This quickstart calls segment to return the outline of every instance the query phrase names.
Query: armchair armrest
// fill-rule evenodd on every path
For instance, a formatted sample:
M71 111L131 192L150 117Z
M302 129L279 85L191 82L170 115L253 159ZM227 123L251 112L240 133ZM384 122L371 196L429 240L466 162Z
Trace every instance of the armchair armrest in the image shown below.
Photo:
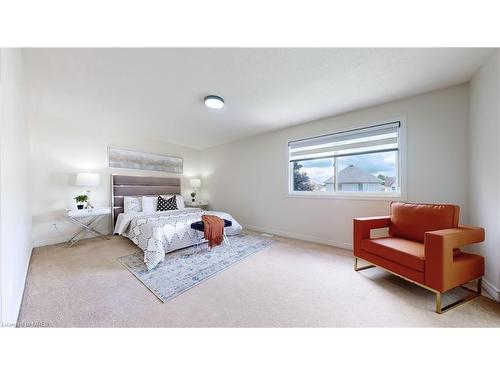
M374 217L354 218L354 222L360 224L358 225L368 226L371 228L369 229L374 229L388 227L390 223L390 216L378 216Z
M379 216L377 217L355 218L353 221L353 251L355 256L359 256L361 251L361 240L370 238L370 230L375 229L388 227L390 223L390 216Z
M484 241L485 236L484 229L476 227L459 226L458 228L446 229L428 232L426 232L424 242L426 266L425 267L425 276L426 284L437 290L446 290L451 287L450 281L452 277L453 253L453 249L461 246Z
M425 243L427 249L427 245L439 243L442 250L449 249L453 250L455 248L466 245L484 241L485 236L484 229L477 227L460 226L457 228L446 229L428 232L425 233Z

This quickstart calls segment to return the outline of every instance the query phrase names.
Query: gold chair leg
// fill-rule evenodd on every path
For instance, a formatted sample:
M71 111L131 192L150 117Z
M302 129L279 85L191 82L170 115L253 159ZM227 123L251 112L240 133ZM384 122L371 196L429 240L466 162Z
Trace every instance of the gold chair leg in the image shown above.
M440 292L436 292L435 300L436 308L436 313L440 314L442 313L441 304L441 294Z
M354 269L356 272L375 267L375 265L372 265L372 264L364 266L358 267L358 258L356 257L355 256Z
M441 306L441 293L436 291L436 313L441 314L463 304L472 300L480 296L482 288L482 280L480 277L477 281L477 289L473 290L465 286L461 286L462 288L467 290L471 292L469 295L444 307Z

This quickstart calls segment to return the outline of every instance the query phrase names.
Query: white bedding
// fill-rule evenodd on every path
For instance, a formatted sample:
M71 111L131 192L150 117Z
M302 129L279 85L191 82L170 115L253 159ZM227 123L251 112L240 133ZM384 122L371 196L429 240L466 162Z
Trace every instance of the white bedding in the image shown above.
M182 248L194 245L200 242L203 233L198 232L190 227L193 222L200 221L203 214L215 215L232 222L232 226L225 228L226 235L235 235L240 233L242 229L241 225L230 215L224 212L210 211L204 211L198 208L187 208L179 210L175 210L152 213L134 212L123 213L118 215L114 231L115 234L123 235L131 240L140 248L144 251L144 261L149 271L164 260L166 253Z

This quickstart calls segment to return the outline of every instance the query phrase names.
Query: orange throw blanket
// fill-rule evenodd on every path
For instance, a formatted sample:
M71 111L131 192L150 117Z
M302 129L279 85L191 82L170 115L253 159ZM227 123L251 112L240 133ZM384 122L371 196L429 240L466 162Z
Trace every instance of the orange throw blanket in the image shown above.
M212 215L202 215L202 219L204 226L204 239L208 240L208 244L209 248L220 245L223 241L224 227L224 220L216 216Z

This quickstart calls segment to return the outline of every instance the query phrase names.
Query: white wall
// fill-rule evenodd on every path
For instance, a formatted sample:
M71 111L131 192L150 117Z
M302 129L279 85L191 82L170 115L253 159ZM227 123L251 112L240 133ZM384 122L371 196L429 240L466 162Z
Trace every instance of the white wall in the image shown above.
M3 323L12 324L16 323L22 299L27 271L32 250L31 233L31 223L29 177L29 138L26 117L24 71L21 51L17 49L0 49L0 56L0 123L1 127L0 140L0 249L1 281L1 319Z
M500 52L495 52L476 74L470 84L470 130L469 134L470 166L470 223L484 227L486 232L485 242L475 247L476 251L485 257L485 263L486 267L484 285L493 296L500 301L500 146Z
M141 133L140 125L133 131L113 132L103 123L99 132L87 131L87 125L83 119L65 118L32 113L29 120L31 135L31 172L32 178L31 193L34 197L32 206L33 220L33 237L35 246L39 246L64 242L80 229L65 218L65 210L69 207L75 207L74 197L80 193L84 193L86 189L74 186L76 173L82 171L96 172L100 174L100 186L92 189L91 197L96 206L110 205L110 173L136 175L147 175L170 176L166 173L134 170L112 169L107 167L107 147L111 145L141 151L164 154L178 155L184 157L184 176L181 181L183 193L187 199L190 191L187 182L189 176L197 176L199 172L199 151L181 146L170 144L159 139L154 139L154 135ZM111 233L111 220L105 220L99 227L106 232ZM54 222L62 235L53 227Z
M406 116L408 145L407 156L407 197L409 201L453 203L460 205L462 222L468 222L468 180L467 133L469 112L468 84L450 88L397 101L297 126L205 150L202 153L201 167L203 182L212 206L217 209L227 210L248 227L278 234L351 248L352 220L355 216L388 215L389 201L340 199L300 198L288 197L286 184L287 144L289 140L323 134L346 128L402 116Z

